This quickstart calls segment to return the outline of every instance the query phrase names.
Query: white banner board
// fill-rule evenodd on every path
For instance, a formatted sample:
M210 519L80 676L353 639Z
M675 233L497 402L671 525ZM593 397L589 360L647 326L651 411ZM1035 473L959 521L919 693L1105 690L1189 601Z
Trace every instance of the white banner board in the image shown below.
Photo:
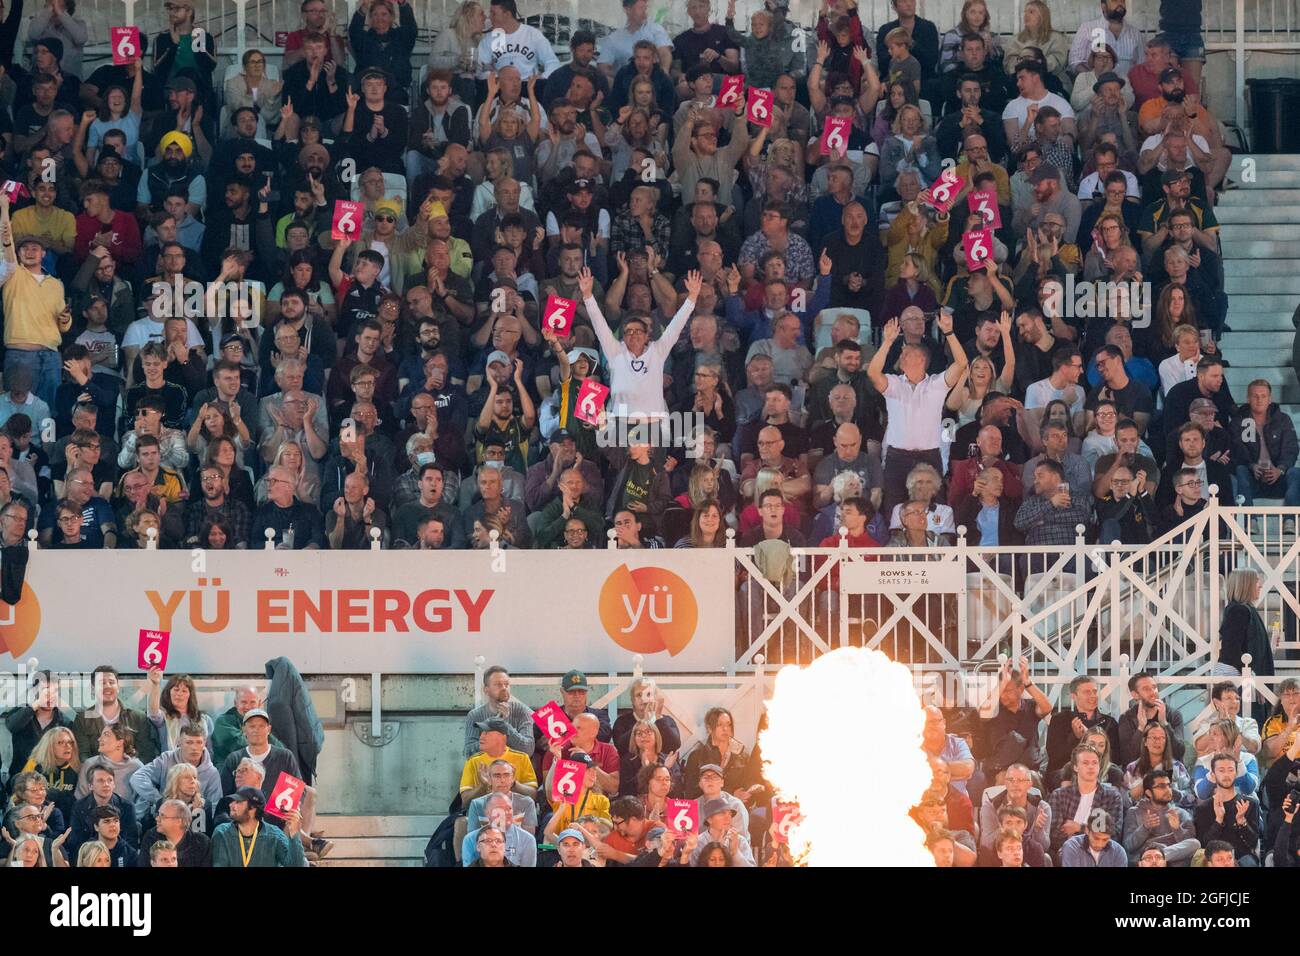
M850 594L867 593L964 593L966 589L966 578L964 562L951 560L933 561L894 561L844 562L839 571L843 591Z
M566 552L562 561L547 551L447 552L209 551L199 559L184 551L95 552L39 551L31 556L22 598L15 607L0 603L0 654L61 670L85 670L103 662L134 672L140 628L170 631L169 673L259 673L267 659L287 655L305 673L468 673L479 655L522 673L561 672L573 668L602 672L631 670L633 654L643 654L647 672L717 672L734 661L734 559L730 551L672 550Z

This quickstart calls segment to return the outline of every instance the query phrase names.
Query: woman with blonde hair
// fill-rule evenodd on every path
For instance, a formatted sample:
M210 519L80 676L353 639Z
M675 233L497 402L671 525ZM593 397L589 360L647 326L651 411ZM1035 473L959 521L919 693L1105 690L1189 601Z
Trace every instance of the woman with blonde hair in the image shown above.
M61 833L65 828L66 822L71 820L71 815L64 815L55 803L49 799L48 784L43 775L34 771L18 774L10 781L11 797L9 803L10 808L17 808L25 805L37 807L45 818L49 833Z
M1071 42L1063 34L1053 29L1050 8L1043 0L1028 0L1023 11L1023 29L1005 42L1003 65L1008 75L1014 75L1016 66L1027 47L1041 51L1046 60L1047 70L1058 77L1063 84L1068 84L1069 78L1066 69Z
M883 144L892 134L897 117L903 108L909 105L920 107L918 95L910 83L893 81L886 85L885 93L877 108L877 112L871 127L871 138L878 148L883 150Z
M956 415L958 427L975 421L984 400L990 391L1009 393L1014 379L1014 362L1012 348L1008 345L1004 352L1008 356L1007 365L999 376L992 361L986 357L978 355L972 359L949 394L944 407Z
M1252 569L1237 569L1228 574L1225 589L1226 602L1220 621L1218 660L1213 664L1213 673L1225 675L1240 675L1244 669L1244 655L1249 655L1251 674L1268 678L1276 674L1272 643L1268 630L1258 608L1264 584L1258 572Z
M215 807L207 803L203 796L197 768L188 763L183 762L175 765L168 770L161 796L156 805L151 810L151 815L156 816L159 807L168 800L177 800L189 809L191 816L189 827L191 831L210 835L213 830L213 819Z
M166 751L179 745L181 731L186 727L199 726L204 730L209 752L214 725L211 717L201 711L198 706L196 685L189 675L172 675L163 686L161 668L153 667L148 672L149 689L147 715L158 731L161 750Z
M478 100L476 79L481 68L478 58L479 45L487 24L487 18L483 5L477 0L464 0L457 9L446 28L441 31L431 45L428 62L430 68L452 71L453 77L453 92L473 108Z
M632 796L636 794L639 775L643 768L660 765L670 767L676 763L676 754L666 752L662 732L653 720L638 720L631 728L624 747L620 751L620 779L618 796Z
M933 278L938 251L946 245L949 234L949 213L936 213L918 199L904 203L885 234L887 252L886 283L890 286L902 278L902 262L907 254L915 255L925 262L931 277L930 286L937 296L939 289L937 281ZM920 172L908 166L898 171L894 187L902 195L902 181L905 176L920 178Z
M45 778L51 799L63 814L65 820L71 819L81 764L75 737L70 728L61 726L48 729L37 743L23 767L21 772L37 772Z
M82 845L78 851L76 866L80 868L110 868L112 864L110 851L105 844L99 841L91 841Z
M939 74L947 73L964 67L960 56L963 37L974 34L985 40L988 62L998 64L1003 58L1001 39L991 28L991 18L985 0L965 0L956 26L942 36L940 41Z
M504 507L495 513L482 515L474 520L471 536L472 548L476 550L488 550L491 546L491 532L495 530L498 534L497 543L501 549L514 547L514 535L511 524L508 507Z
M743 536L755 528L760 527L762 523L759 507L763 493L771 489L781 490L784 478L780 469L763 467L759 469L755 477L751 501L740 513L737 531L738 537ZM798 527L801 522L801 516L796 506L787 499L784 511L784 522L787 527Z
M897 280L888 288L881 318L876 324L880 329L892 319L899 319L906 308L914 306L927 314L938 310L937 283L927 258L914 252L904 252L900 258L897 271ZM905 170L899 174L899 179L916 176L915 171Z
M1210 799L1217 787L1212 772L1214 756L1225 753L1236 757L1238 774L1234 781L1237 791L1244 796L1251 796L1257 791L1261 778L1259 766L1255 756L1243 748L1240 730L1235 720L1224 718L1212 722L1206 732L1209 743L1207 751L1199 757L1193 770L1193 786L1196 798L1200 800Z
M773 140L767 148L766 156L762 153L770 129L762 128L753 140L744 156L744 163L754 194L754 200L760 210L769 197L771 173L775 170L782 170L789 175L783 182L785 186L784 195L774 195L769 198L779 199L802 214L807 209L811 198L805 174L804 148L787 137ZM792 216L792 221L797 221L801 216Z
M280 446L268 471L259 481L255 491L255 498L258 505L265 503L269 494L269 472L276 467L284 467L296 475L298 480L295 496L305 503L315 505L319 503L320 489L320 481L315 465L303 451L302 447L298 442L289 441Z

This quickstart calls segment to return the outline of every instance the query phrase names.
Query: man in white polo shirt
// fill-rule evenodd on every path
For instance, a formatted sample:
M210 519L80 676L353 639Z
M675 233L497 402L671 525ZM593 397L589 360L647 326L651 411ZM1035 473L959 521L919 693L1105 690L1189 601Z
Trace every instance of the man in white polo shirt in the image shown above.
M906 479L913 466L922 462L930 464L941 474L943 469L939 445L942 432L942 419L946 397L968 365L967 356L953 331L951 315L942 312L936 321L954 359L943 374L926 374L930 351L925 345L905 345L898 362L903 375L884 375L885 360L900 332L898 319L889 320L884 329L882 345L873 357L867 371L871 383L886 399L888 422L884 443L886 447L882 512L888 515L893 506L906 498Z

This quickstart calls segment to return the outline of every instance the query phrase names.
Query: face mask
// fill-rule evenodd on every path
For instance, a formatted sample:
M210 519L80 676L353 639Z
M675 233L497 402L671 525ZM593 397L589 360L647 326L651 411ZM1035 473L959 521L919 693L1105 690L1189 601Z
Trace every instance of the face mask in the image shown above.
M422 467L427 464L435 463L435 454L431 451L417 453L417 467Z
M503 461L488 460L481 463L483 466L499 470L503 469L504 465Z

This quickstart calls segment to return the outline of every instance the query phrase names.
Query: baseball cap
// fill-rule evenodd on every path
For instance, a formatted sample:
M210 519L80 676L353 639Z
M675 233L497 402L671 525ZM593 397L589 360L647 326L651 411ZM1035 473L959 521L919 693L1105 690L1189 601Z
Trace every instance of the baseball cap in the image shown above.
M245 713L241 721L241 725L256 717L260 717L270 723L270 717L266 710L259 708L254 708Z
M1188 172L1184 169L1169 169L1164 172L1161 177L1161 184L1166 185L1180 181L1189 178Z
M224 349L228 346L236 343L243 344L243 340L237 333L228 333L220 339L220 348Z
M580 830L573 827L569 827L560 832L557 836L555 841L557 845L566 839L573 838L578 840L585 844L586 842L586 835Z
M197 89L196 85L192 79L186 76L176 76L167 83L166 88L169 91L188 91L192 93L197 93Z
M231 796L231 802L245 802L260 809L265 808L265 799L263 793L258 788L250 786L245 786L237 789Z
M496 350L489 354L485 364L490 367L493 364L498 364L511 365L511 361L508 355L504 351Z
M575 347L568 352L566 356L570 364L576 362L579 357L586 357L593 368L599 365L599 357L593 349L585 347Z
M33 46L36 47L44 46L57 59L61 59L64 54L64 46L63 41L56 37L44 36L34 41Z
M389 77L386 71L379 67L375 66L371 66L363 71L360 78L363 81L372 78L379 78L388 81Z
M585 178L580 178L574 180L568 187L567 192L571 194L583 191L593 192L593 185L591 181Z
M401 205L396 199L385 198L377 201L374 205L374 213L387 212L396 218L400 218L401 212Z
M700 766L699 776L703 776L704 773L711 771L716 773L720 776L726 777L723 769L720 765L711 763Z
M19 249L28 244L33 243L45 248L45 241L39 234L27 234L20 237L15 245L15 249Z
M720 812L729 812L734 816L735 812L735 808L725 800L720 797L716 797L705 801L701 807L701 818L705 820Z
M1159 74L1159 83L1168 83L1182 75L1180 68L1170 66L1166 68Z
M552 433L548 441L552 444L569 440L573 440L574 436L565 428L559 428Z
M1207 409L1212 410L1217 410L1214 402L1210 399L1201 397L1193 400L1189 405L1189 411L1198 411Z
M581 751L574 751L569 754L568 759L581 763L589 767L594 764L594 760L589 753Z
M561 679L561 689L565 691L580 689L589 689L588 681L584 673L576 668L567 672Z
M496 732L506 734L509 729L509 725L505 719L498 717L492 717L485 721L478 722L474 725L480 732Z

